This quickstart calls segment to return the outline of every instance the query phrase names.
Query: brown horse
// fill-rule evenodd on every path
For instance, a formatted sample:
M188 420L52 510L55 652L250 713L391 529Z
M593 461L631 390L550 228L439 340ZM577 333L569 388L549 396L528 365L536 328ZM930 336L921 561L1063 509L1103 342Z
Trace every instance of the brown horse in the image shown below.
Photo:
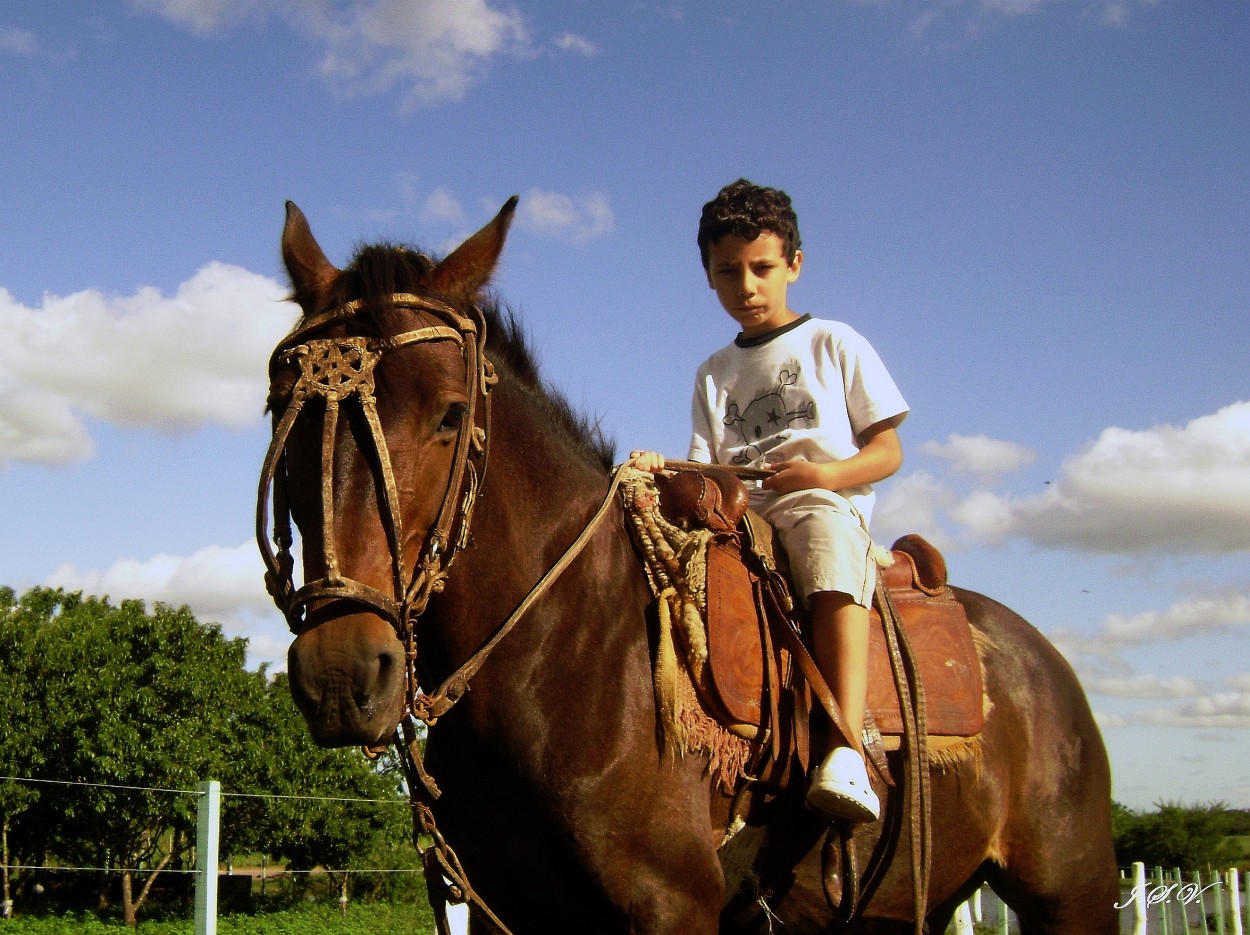
M521 616L511 614L584 529L609 491L612 453L599 434L543 384L512 316L480 305L516 205L513 198L492 222L440 263L402 247L366 246L343 271L328 262L299 209L289 204L281 248L304 319L275 352L270 373L275 436L262 481L258 524L267 525L271 498L276 533L259 533L271 590L297 633L289 654L291 689L316 741L325 745L385 745L410 711L437 720L429 733L426 766L441 790L433 811L479 896L512 932L676 933L829 931L833 918L821 885L822 820L802 806L801 789L775 800L746 886L729 885L718 854L729 806L700 756L671 754L662 742L651 683L657 624L650 594L615 498L585 548ZM977 758L931 770L933 831L927 923L942 932L957 906L985 880L1012 906L1026 933L1115 933L1118 890L1111 842L1109 769L1101 738L1072 670L1038 632L1013 612L978 594L956 591L980 639L990 704ZM903 932L912 929L912 879L907 858L909 829L900 820L899 791L881 789L887 814L853 838L868 885L854 931ZM287 514L299 528L305 586L294 589ZM484 910L473 908L474 932L495 931ZM443 685L432 700L414 690Z

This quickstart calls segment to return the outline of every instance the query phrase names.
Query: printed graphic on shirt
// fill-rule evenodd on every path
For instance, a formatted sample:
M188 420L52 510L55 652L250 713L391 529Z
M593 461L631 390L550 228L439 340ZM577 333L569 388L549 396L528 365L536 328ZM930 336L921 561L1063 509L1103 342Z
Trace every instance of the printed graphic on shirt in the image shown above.
M792 409L787 409L786 390L798 382L799 367L796 360L780 371L776 387L757 393L744 408L733 400L728 401L723 422L728 428L738 433L745 448L731 460L736 464L746 465L759 460L785 440L789 426L799 420L814 421L816 417L815 401L809 399Z

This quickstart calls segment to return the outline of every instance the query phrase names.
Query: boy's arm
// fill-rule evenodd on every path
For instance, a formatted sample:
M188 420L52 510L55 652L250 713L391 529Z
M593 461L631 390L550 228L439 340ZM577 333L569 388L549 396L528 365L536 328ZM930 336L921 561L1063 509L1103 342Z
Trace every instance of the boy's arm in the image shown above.
M897 428L904 416L900 415L874 424L859 434L863 445L856 454L844 460L831 462L785 461L768 465L777 472L761 484L765 489L786 493L804 489L822 488L834 491L875 483L892 475L901 467L903 456Z

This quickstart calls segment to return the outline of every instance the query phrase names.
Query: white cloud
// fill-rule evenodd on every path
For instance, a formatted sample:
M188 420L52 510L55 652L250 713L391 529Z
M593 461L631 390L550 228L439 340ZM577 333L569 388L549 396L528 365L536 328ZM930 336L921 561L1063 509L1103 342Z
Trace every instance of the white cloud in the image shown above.
M1133 647L1154 643L1206 636L1242 628L1250 628L1250 594L1231 592L1181 601L1162 611L1151 611L1129 616L1114 614L1109 616L1094 641L1101 646Z
M1122 26L1126 24L1133 8L1156 5L1159 0L1090 0L1084 6L1084 13L1096 15L1106 26ZM1066 4L1070 0L979 0L980 10L1005 16L1019 17L1037 14L1045 8L1060 3Z
M1228 688L1238 691L1250 693L1250 672L1232 676L1225 680Z
M1197 698L1176 708L1153 708L1132 715L1134 722L1151 725L1209 729L1250 727L1250 692L1231 691L1217 693Z
M1128 727L1131 723L1131 718L1122 714L1109 714L1098 711L1094 711L1094 716L1099 728L1103 731L1120 728Z
M911 4L918 12L909 20L908 31L915 39L925 39L935 34L945 34L947 43L981 39L997 24L1007 20L1022 20L1042 13L1048 9L1064 6L1074 9L1083 18L1095 21L1109 28L1126 28L1136 10L1157 5L1158 0L1088 0L1078 5L1068 0L949 0L941 4L926 5L920 2ZM855 0L865 6L889 6L879 0Z
M563 51L572 52L587 57L592 57L599 54L599 49L593 42L581 36L571 33L564 33L553 40L553 44Z
M491 61L504 54L532 55L525 20L518 11L492 4L491 0L282 0L130 0L136 9L154 14L203 35L248 19L276 16L323 48L318 70L330 84L347 94L371 94L402 87L409 105L461 99Z
M246 0L131 0L131 6L138 11L153 13L201 34L207 34L226 24L231 24L240 20L246 13L263 8L263 3Z
M1184 698L1200 695L1204 684L1198 680L1185 676L1162 677L1152 674L1141 674L1129 676L1084 677L1082 683L1088 693L1124 698L1145 699Z
M11 53L24 58L34 58L40 53L40 47L37 36L33 31L16 27L0 27L0 51Z
M952 505L949 511L951 518L960 524L978 540L985 542L998 542L1013 531L1013 516L1009 502L1003 497L988 491L976 491Z
M536 233L568 240L580 244L607 235L615 229L614 216L605 192L594 192L577 197L538 189L532 189L522 197L517 211L515 223L519 227Z
M910 533L919 533L944 552L955 549L959 546L943 529L939 519L942 511L950 506L955 495L931 475L922 471L916 471L894 479L883 485L873 512L872 527L874 538L883 545L888 545L901 536Z
M424 200L419 217L423 223L440 222L463 226L467 223L467 215L461 204L448 189L439 187Z
M73 59L76 53L72 51L51 51L44 46L35 32L25 28L10 26L0 26L0 54L9 54L25 60L47 62L56 65L63 64Z
M1036 458L1036 451L1014 442L992 439L982 434L971 436L950 434L945 444L929 441L919 446L922 452L948 462L955 472L989 478L1010 472L1032 463Z
M1065 461L1062 476L1039 496L1013 499L985 493L969 506L969 529L988 542L1011 535L1022 536L1041 546L1074 548L1093 552L1130 554L1150 551L1233 552L1250 549L1250 402L1238 402L1180 427L1165 425L1142 431L1108 428L1085 450Z
M347 93L374 93L406 85L410 104L462 99L488 61L505 53L527 54L529 43L525 22L519 12L497 9L484 0L378 0L354 5L342 11L296 4L288 9L298 29L327 45L320 67L321 74Z
M121 559L103 571L81 571L68 564L57 567L44 585L109 597L113 600L139 599L149 603L161 602L175 607L187 605L201 622L219 623L228 635L249 638L249 657L253 665L261 661L281 663L288 640L286 626L263 587L263 564L253 541L232 548L209 546L187 556L157 555L147 560Z
M13 462L47 465L60 465L90 458L94 452L94 446L84 425L56 395L29 387L15 386L9 381L0 379L0 394L6 402L0 410L0 466Z
M7 337L0 349L0 386L8 403L0 420L0 464L15 460L58 464L89 456L91 448L83 418L90 417L122 426L184 431L209 423L235 427L250 425L262 416L268 354L296 317L295 307L278 303L285 291L274 280L231 266L211 262L182 285L172 297L146 287L129 296L110 298L93 289L63 297L47 295L38 309L19 304L8 291L0 288L0 329Z

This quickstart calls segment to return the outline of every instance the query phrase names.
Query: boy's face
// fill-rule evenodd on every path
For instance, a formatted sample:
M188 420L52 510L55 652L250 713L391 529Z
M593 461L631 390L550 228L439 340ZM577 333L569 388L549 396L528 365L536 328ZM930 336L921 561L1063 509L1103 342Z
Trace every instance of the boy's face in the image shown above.
M741 327L744 337L754 337L786 324L798 317L787 306L787 287L798 279L802 260L802 252L797 250L792 264L786 261L783 241L777 234L765 231L749 242L736 235L727 235L709 246L707 275L710 287L715 290L721 305Z

